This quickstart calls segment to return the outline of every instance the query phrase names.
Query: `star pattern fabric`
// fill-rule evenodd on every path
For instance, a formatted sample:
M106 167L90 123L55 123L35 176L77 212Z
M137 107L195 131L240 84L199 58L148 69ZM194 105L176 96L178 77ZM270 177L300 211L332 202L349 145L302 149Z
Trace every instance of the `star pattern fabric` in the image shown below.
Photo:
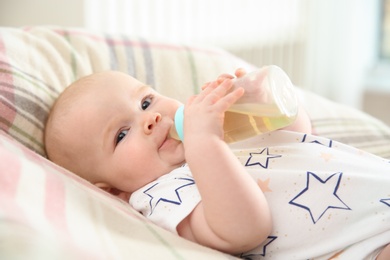
M277 240L277 236L268 236L266 240L263 244L263 246L258 247L255 249L245 253L240 254L240 258L251 260L252 259L257 259L257 258L266 256L267 248L267 246L271 244L276 238Z
M330 209L351 210L339 197L337 193L343 173L335 173L323 181L319 176L311 172L307 172L307 179L306 188L301 191L296 197L289 202L292 205L297 206L309 211L311 217L314 224L319 221L326 211Z
M267 178L267 179L263 181L264 180L259 179L258 178L257 183L260 188L264 193L267 192L272 192L272 191L269 187L270 178Z
M390 207L390 198L386 198L388 199L382 199L379 201Z
M390 178L390 166L387 160L374 157L367 153L335 141L317 136L283 131L277 131L251 140L247 148L237 147L235 154L240 162L244 165L266 197L273 219L273 228L268 238L259 246L238 256L245 259L327 259L336 255L341 259L361 259L362 247L368 255L376 249L375 245L382 245L389 242L382 239L390 236L390 200L389 196ZM175 233L177 225L194 209L201 199L200 194L194 195L192 189L197 190L196 186L189 171L189 175L168 178L157 182L144 188L141 193L146 198L134 197L134 202L142 201L143 204L138 207L139 211L150 220ZM365 244L368 240L374 244L371 248ZM320 255L316 253L324 248ZM342 234L337 231L343 230Z
M332 147L332 145L333 141L329 139L319 138L316 136L304 134L302 139L302 143L315 143L323 145L328 147Z
M257 165L262 167L263 168L268 168L269 160L272 159L281 157L281 155L274 154L270 154L269 152L269 148L263 148L261 152L255 153L257 152L250 153L250 156L245 164L245 166L253 166Z
M149 188L144 191L144 195L145 194L150 197L150 199L149 204L151 209L150 211L150 215L153 214L154 210L158 205L160 202L171 203L177 205L181 205L182 201L181 197L178 191L190 185L194 185L195 183L193 179L189 178L175 178L174 180L173 178L174 186L170 187L170 190L163 189L159 189L158 185L162 184L160 183L162 182L158 182L153 185Z

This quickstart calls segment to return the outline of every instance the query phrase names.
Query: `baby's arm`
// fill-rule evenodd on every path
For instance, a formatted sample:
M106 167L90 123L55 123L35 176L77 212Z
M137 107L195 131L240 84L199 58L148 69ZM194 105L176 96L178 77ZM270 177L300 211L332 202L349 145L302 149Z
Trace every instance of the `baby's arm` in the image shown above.
M239 253L254 248L266 239L272 227L269 207L263 193L223 140L223 127L224 113L243 93L243 89L239 89L226 95L232 84L231 80L227 79L220 84L216 82L212 83L198 95L190 99L185 106L184 138L185 156L201 195L202 201L187 218L182 221L177 228L179 235L196 242L229 253Z
M377 257L376 259L379 260L386 260L390 259L390 244L388 244L381 252Z

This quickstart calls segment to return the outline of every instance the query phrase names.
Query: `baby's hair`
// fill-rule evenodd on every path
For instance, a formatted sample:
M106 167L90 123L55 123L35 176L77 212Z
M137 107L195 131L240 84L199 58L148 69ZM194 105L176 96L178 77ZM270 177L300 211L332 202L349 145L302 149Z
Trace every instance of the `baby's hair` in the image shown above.
M95 74L83 77L69 85L58 97L54 103L49 114L45 124L44 135L44 141L46 154L47 158L57 164L71 170L82 177L84 177L83 174L74 169L69 169L73 165L69 162L73 161L71 148L66 142L65 133L64 133L67 121L78 109L80 102L83 102L83 97L90 94L89 90L96 82Z

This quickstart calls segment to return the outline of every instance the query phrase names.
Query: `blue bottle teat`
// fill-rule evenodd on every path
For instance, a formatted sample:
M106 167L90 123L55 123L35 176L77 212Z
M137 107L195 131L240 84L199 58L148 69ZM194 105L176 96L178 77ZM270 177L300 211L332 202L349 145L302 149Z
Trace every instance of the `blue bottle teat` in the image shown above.
M176 132L181 141L185 140L184 139L184 132L183 128L184 120L184 105L181 105L177 110L175 114L174 121Z

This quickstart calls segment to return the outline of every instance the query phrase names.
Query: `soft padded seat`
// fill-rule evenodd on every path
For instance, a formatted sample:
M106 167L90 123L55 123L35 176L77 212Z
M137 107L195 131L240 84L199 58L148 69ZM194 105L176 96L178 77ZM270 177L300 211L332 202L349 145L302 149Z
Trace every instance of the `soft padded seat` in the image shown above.
M203 46L187 46L162 43L125 35L107 35L74 28L50 27L32 27L28 28L0 28L0 220L0 259L9 259L16 257L35 259L155 259L225 259L229 256L184 240L148 222L126 204L98 189L70 172L55 165L46 159L43 138L45 121L52 105L60 93L72 82L85 75L104 70L119 70L127 73L150 85L162 93L184 101L191 95L198 92L203 83L215 79L220 73L233 73L236 68L243 67L250 71L253 66L221 49ZM298 90L302 101L311 118L314 133L346 143L386 158L390 158L390 129L380 121L357 110L333 102L306 91Z

